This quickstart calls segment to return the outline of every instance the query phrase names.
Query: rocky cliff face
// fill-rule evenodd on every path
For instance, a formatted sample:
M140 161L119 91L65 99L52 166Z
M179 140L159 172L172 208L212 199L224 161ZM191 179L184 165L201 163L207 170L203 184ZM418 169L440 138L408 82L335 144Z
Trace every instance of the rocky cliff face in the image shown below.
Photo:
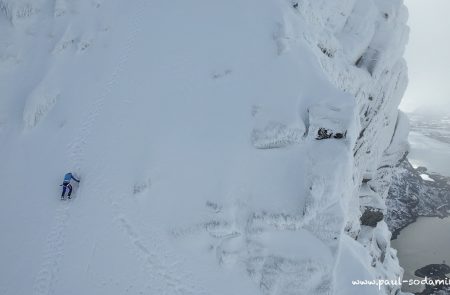
M358 111L358 135L353 150L355 172L353 176L354 185L353 196L348 205L347 225L345 230L348 235L364 246L365 251L372 257L372 265L378 277L386 278L400 276L402 272L396 258L396 251L390 248L390 234L386 229L385 217L387 212L386 199L391 182L399 164L406 156L408 147L407 140L408 124L406 116L397 110L399 104L407 83L407 69L402 56L408 37L408 30L406 26L407 12L401 1L347 1L336 4L325 1L298 1L298 8L309 24L321 24L318 31L307 38L311 47L317 47L318 57L322 66L329 78L336 86L355 97ZM394 294L398 287L386 288L387 293Z
M450 204L450 178L432 172L428 172L425 167L414 168L406 159L398 166L397 172L392 178L392 182L386 203L388 209L387 212L386 221L395 238L401 230L421 216L447 217ZM426 179L422 179L421 175L427 175Z
M409 113L412 134L411 135L411 152L408 158L400 163L396 173L392 178L387 201L388 214L386 219L394 239L402 228L415 221L417 217L424 216L431 216L444 217L448 215L450 200L450 178L444 175L448 174L446 168L448 145L450 142L448 128L449 122L448 115L437 112L432 113L422 110L423 113ZM412 163L419 167L413 167Z

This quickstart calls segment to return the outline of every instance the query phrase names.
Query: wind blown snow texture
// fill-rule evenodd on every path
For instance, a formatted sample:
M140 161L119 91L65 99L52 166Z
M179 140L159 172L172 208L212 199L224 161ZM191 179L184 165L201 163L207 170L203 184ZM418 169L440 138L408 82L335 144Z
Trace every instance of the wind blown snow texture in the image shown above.
M0 0L0 190L1 194L0 219L0 294L380 294L377 287L352 286L351 279L397 278L402 275L394 249L390 248L390 234L384 221L365 225L363 212L383 211L390 177L407 149L405 119L397 110L407 82L403 51L407 39L406 10L401 0L347 0L338 2L321 0L225 1L134 1ZM59 201L61 177L69 170L82 179L72 201ZM315 140L319 128L346 134L342 139ZM380 292L394 295L399 286L385 286Z

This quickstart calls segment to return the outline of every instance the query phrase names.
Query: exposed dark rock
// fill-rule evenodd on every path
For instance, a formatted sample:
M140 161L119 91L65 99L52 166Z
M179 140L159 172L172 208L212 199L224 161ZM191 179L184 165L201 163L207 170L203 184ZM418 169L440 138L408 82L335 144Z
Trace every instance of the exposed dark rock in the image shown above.
M361 224L367 226L376 227L377 223L382 220L383 220L384 216L384 215L381 209L369 207L364 207L365 210L363 214L360 219L361 220Z
M426 278L424 277L433 278L443 278L447 275L446 274L450 273L450 266L449 266L445 264L431 264L416 270L414 274L419 277Z
M346 137L347 131L343 132L337 132L333 133L333 131L325 128L320 128L318 131L316 138L318 140L326 139L330 138L341 139Z
M416 270L414 274L419 277L427 279L427 283L425 286L425 290L420 293L416 293L419 295L443 295L450 294L450 285L449 287L450 279L445 275L450 273L450 267L444 263L442 264L431 264Z
M342 139L344 136L344 134L342 133L335 133L333 137L337 139Z
M318 133L316 139L319 140L331 138L332 134L332 132L331 131L324 128L320 128L318 131Z
M379 57L380 53L378 49L374 48L373 48L369 46L364 54L356 61L355 65L360 68L364 68L372 75L378 62Z
M334 57L334 53L331 50L320 44L318 44L318 46L322 52L322 53L331 58Z
M355 66L359 67L360 66L362 62L363 56L360 56L355 62Z

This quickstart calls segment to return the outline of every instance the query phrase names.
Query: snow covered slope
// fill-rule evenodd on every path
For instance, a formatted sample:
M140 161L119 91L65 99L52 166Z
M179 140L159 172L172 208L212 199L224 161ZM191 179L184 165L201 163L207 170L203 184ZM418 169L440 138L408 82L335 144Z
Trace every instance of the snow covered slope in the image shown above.
M395 279L402 274L395 252L389 245L390 235L384 221L364 222L365 212L382 212L392 168L405 152L407 128L397 108L406 85L406 68L402 56L407 37L406 12L401 0L348 0L336 2L322 0L206 1L0 0L0 259L0 294L381 294L394 294L400 287L352 286L351 280L383 278ZM71 201L59 201L61 177L69 170L82 179ZM315 140L323 131L334 136L323 140Z

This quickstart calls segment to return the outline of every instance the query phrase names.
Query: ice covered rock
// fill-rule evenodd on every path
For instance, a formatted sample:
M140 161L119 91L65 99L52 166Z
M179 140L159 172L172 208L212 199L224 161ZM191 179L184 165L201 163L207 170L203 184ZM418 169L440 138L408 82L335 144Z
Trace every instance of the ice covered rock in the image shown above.
M363 206L363 213L361 217L361 225L369 226L374 227L378 224L377 223L384 219L384 215L382 209L365 206L364 208Z
M347 131L350 127L351 123L351 116L349 116L352 110L348 108L336 107L331 105L323 104L321 105L315 105L311 106L308 110L309 118L309 125L308 134L312 137L319 140L324 139L333 138L338 139L342 139L346 137Z

